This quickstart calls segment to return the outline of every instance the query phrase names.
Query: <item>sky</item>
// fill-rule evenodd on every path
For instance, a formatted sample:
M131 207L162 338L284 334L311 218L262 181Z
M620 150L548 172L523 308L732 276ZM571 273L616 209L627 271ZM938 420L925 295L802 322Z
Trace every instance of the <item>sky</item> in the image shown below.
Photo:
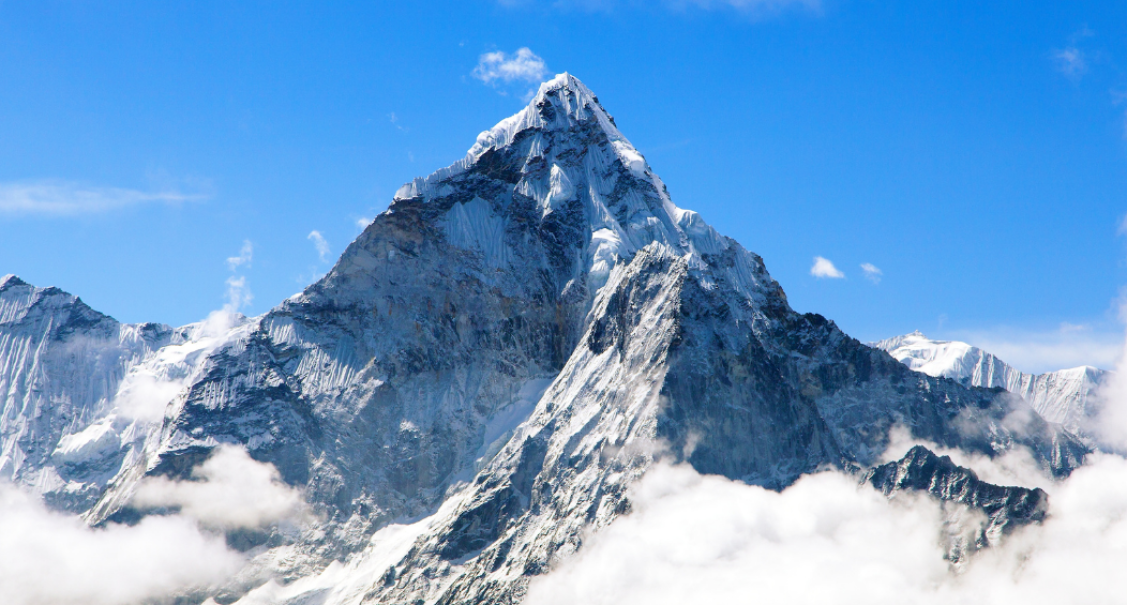
M480 0L448 3L0 2L0 274L13 273L38 286L59 286L120 321L185 324L227 304L253 316L265 312L327 271L364 223L385 209L399 185L461 159L481 131L519 110L538 81L567 70L589 86L668 187L673 199L762 257L797 311L821 313L864 342L913 331L979 344L1027 372L1089 364L1111 368L1121 348L1120 300L1127 269L1127 4L1120 2L1023 2L807 0L525 1Z

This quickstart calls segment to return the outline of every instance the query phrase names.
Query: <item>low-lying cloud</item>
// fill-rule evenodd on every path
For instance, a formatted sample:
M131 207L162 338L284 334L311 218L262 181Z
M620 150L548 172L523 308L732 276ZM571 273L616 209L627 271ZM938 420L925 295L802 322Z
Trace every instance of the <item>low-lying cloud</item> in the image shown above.
M143 480L132 502L136 507L176 508L176 514L147 516L134 526L111 524L101 528L90 528L77 516L48 510L39 499L9 484L0 484L0 602L13 605L133 605L223 584L247 563L244 556L228 548L220 531L241 528L254 528L275 523L301 523L307 514L299 492L281 483L274 466L252 460L242 447L220 446L213 455L193 471L193 481L171 481L160 477Z
M276 468L272 465L254 461L242 447L222 445L204 462L192 470L193 481L176 481L163 477L146 478L139 486L133 500L134 505L143 508L157 508L172 507L179 510L179 514L196 520L205 526L222 529L253 528L285 520L297 520L303 512L303 501L297 491L283 483Z
M146 518L134 526L111 525L98 529L88 527L78 517L49 511L40 501L10 485L0 485L0 600L10 605L122 605L139 603L193 587L202 587L221 581L237 571L243 562L242 556L227 549L222 537L201 531L192 520L179 516Z
M889 500L852 476L834 471L808 475L780 493L714 476L702 476L686 466L658 465L631 492L633 512L587 538L580 552L531 585L528 605L576 603L657 605L686 603L779 602L794 604L885 604L1012 603L1119 602L1127 586L1122 570L1127 564L1127 459L1100 454L1062 483L1045 479L1050 491L1050 515L1043 525L1024 527L1003 538L1001 544L976 554L959 570L946 563L943 512L936 500L904 492Z

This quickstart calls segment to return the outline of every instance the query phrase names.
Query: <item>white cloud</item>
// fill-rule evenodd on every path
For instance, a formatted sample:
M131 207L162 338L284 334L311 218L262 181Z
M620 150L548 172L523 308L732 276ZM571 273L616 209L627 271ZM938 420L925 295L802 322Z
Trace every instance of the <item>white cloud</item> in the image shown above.
M807 476L779 493L713 476L701 476L687 466L656 465L629 493L633 511L602 530L586 536L581 551L560 563L551 574L532 580L526 604L537 605L572 603L643 605L694 603L779 602L798 604L887 604L1006 603L1119 602L1127 583L1121 571L1127 561L1127 459L1102 454L1061 483L1042 478L1050 494L1050 514L1043 524L1022 528L1002 538L1001 544L975 554L957 574L942 558L944 536L981 522L981 517L963 512L956 528L942 526L943 515L953 515L958 507L944 508L929 498L901 492L891 501L846 473L826 472ZM973 461L990 466L993 462L981 456Z
M1120 334L1097 329L1074 329L1067 323L1058 329L1044 330L1031 330L1001 326L988 330L953 330L942 335L943 338L963 341L989 352L1021 371L1029 373L1039 373L1087 365L1108 369L1114 366L1122 351Z
M474 77L487 84L498 82L510 83L515 81L530 82L538 82L544 79L548 72L547 67L543 59L526 47L522 47L511 55L501 51L482 54L479 59L479 63L472 73Z
M227 549L222 537L203 532L191 520L178 516L145 518L135 526L110 525L99 529L87 527L78 517L49 511L36 499L9 485L0 485L0 583L3 603L14 605L124 605L150 601L184 589L211 585L228 577L239 569L243 561L241 556Z
M365 229L372 223L373 219L366 217L361 217L356 220L356 225L361 229Z
M845 277L844 273L837 269L831 261L821 256L814 257L814 263L810 270L811 275L818 278L826 278L839 279Z
M860 265L864 273L865 278L875 284L879 284L881 280L883 273L878 267L870 263L864 263Z
M227 258L228 270L235 271L244 265L249 268L253 258L253 244L248 240L244 240L238 256Z
M178 507L181 515L192 518L209 527L225 529L258 527L275 522L298 519L303 513L303 502L298 492L281 482L278 472L273 465L254 461L242 447L222 445L204 462L192 471L193 481L173 481L163 477L147 477L139 486L132 501L138 507Z
M172 379L158 375L144 367L133 370L124 378L116 396L114 403L123 416L148 422L155 422L163 418L168 404L186 388L185 380L181 379Z
M1070 46L1063 49L1055 50L1053 54L1054 63L1059 71L1070 78L1077 79L1087 72L1088 66L1085 54L1080 48Z
M329 262L330 247L328 243L319 231L313 229L306 238L313 242L319 256L320 261L323 263Z
M248 305L253 301L253 295L248 285L245 276L231 276L226 280L227 288L226 295L227 301L223 308L222 312L228 314L235 314Z
M207 196L169 190L148 192L124 188L98 187L64 181L39 181L0 183L0 215L34 215L67 216L105 212L147 203L177 203L204 200Z

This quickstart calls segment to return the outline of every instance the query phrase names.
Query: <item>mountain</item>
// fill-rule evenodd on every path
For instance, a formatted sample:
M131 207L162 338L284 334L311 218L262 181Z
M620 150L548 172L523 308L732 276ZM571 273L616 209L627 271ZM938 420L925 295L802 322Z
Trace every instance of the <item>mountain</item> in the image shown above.
M1018 527L1042 522L1047 514L1048 497L1044 490L992 485L979 479L973 470L958 466L947 456L939 456L922 446L916 445L899 460L875 467L865 473L864 480L890 497L895 497L899 492L910 491L927 493L944 503L954 503L982 511L986 518L985 523L967 528L960 527L958 511L948 515L949 541L947 558L956 563L964 563L969 554L1000 542L1003 535L1011 533Z
M963 342L930 340L917 330L909 334L871 343L873 347L884 350L910 368L931 376L940 376L954 379L965 385L990 388L1002 388L1023 398L1048 422L1060 424L1074 434L1082 434L1087 416L1092 410L1094 392L1110 372L1089 366L1085 366L1040 374L1026 374L1005 363L992 354Z
M139 448L135 423L115 417L112 402L126 374L141 361L174 340L173 329L159 324L124 325L90 308L78 298L55 288L36 288L9 274L0 279L0 393L3 397L0 413L0 478L26 486L62 510L83 511L95 503L108 482Z
M529 580L582 546L584 532L605 526L631 509L627 489L658 461L685 462L697 470L779 490L820 467L859 471L878 463L893 426L905 426L916 438L991 456L1024 445L1047 470L1066 475L1088 451L1074 436L997 392L911 371L887 354L852 339L821 315L795 313L761 259L672 202L667 190L589 89L567 73L543 84L526 108L480 135L463 160L402 187L391 203L346 250L328 275L259 318L167 330L105 386L92 406L120 416L127 376L146 375L160 415L144 415L143 438L112 451L123 460L83 511L90 523L131 522L148 512L131 504L145 478L185 479L222 444L243 446L255 460L275 465L285 483L300 489L315 519L297 535L269 528L233 541L255 558L253 566L290 583L257 587L243 603L512 603L521 601ZM18 322L8 329L50 341L50 326ZM56 432L34 441L39 451L58 448ZM68 372L63 361L42 366L48 378ZM253 581L224 591L222 602L234 601ZM100 352L117 346L109 335L94 347Z

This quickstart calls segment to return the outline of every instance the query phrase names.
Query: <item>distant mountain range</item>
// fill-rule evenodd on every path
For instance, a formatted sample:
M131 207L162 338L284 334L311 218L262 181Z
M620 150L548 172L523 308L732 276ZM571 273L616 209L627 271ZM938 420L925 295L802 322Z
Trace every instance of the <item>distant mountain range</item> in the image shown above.
M1021 372L986 351L963 342L930 340L916 330L909 334L871 343L873 347L884 350L910 368L930 376L952 378L967 386L1004 389L1020 396L1046 421L1063 425L1068 430L1077 434L1085 433L1085 424L1091 412L1095 390L1110 373L1092 366L1084 366L1039 374L1029 374Z

